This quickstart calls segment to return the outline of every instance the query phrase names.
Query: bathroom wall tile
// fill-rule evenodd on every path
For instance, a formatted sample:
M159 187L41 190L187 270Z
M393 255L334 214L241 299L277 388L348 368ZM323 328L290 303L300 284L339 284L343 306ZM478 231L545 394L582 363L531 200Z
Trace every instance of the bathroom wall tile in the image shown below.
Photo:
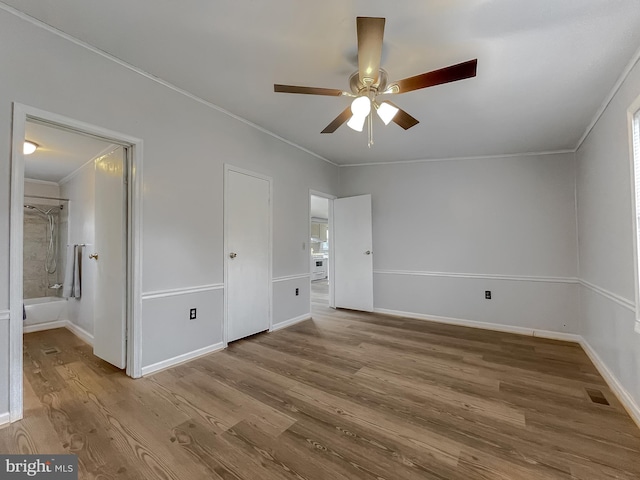
M23 298L36 298L61 294L60 290L49 289L48 286L57 283L61 283L59 266L53 274L47 273L45 268L46 254L48 246L48 221L46 217L39 213L29 210L25 210L23 232L24 236L23 253ZM60 243L60 222L57 220L56 239L59 246ZM48 210L51 205L34 205L44 210ZM67 227L67 215L63 216L65 225L64 230L66 235ZM59 254L56 258L59 263ZM61 214L57 212L57 218Z

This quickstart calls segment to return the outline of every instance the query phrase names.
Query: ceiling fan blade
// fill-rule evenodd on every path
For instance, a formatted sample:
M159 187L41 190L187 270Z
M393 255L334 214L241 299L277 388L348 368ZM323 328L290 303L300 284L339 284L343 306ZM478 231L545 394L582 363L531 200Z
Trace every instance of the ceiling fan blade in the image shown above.
M332 133L336 131L342 124L349 120L352 115L351 106L348 106L345 110L338 115L321 133L325 134L326 133Z
M366 79L370 79L371 84L376 84L378 81L382 50L383 38L385 22L385 18L365 17L357 17L358 60L359 79L363 84L367 84Z
M419 120L416 119L396 105L386 99L385 102L389 104L398 109L398 111L394 117L393 117L392 121L401 127L405 130L407 130L412 127L418 124Z
M286 85L274 84L274 92L283 93L306 94L316 95L335 96L340 96L346 93L341 90L335 89L323 88L300 86Z
M477 59L469 61L447 67L400 80L389 85L387 89L388 93L404 93L424 88L469 78L476 76L477 64Z

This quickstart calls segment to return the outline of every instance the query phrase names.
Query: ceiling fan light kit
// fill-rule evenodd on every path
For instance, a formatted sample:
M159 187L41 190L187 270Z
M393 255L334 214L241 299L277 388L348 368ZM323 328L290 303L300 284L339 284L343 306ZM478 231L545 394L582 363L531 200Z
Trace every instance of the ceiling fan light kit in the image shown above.
M362 117L366 117L370 113L371 109L371 100L366 96L359 96L354 99L351 105L351 110L354 116Z
M407 131L420 122L391 102L386 100L378 103L376 98L380 95L395 95L477 76L477 59L465 62L389 83L387 72L380 67L385 22L385 18L369 17L357 17L356 22L358 49L358 70L349 77L350 92L336 89L274 84L274 92L331 96L345 96L354 97L353 102L320 133L332 133L344 123L355 131L362 132L365 123L368 119L369 148L373 143L372 135L373 129L373 108L386 126L392 121Z
M353 115L349 121L347 122L347 126L348 126L352 129L358 132L362 132L367 116L359 116Z
M379 105L375 102L374 104L376 108L376 112L385 125L388 125L393 119L400 109L394 106L387 102L383 102Z

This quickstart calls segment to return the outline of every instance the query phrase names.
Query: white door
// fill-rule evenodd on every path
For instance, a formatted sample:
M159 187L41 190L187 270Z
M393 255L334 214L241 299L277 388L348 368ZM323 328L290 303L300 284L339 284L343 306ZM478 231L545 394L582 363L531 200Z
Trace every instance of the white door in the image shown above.
M373 282L371 194L359 196L335 199L333 203L334 211L333 221L334 229L334 241L333 250L335 258L334 290L335 306L339 308L345 308L364 311L373 311Z
M119 368L126 368L126 294L127 290L126 249L126 217L125 152L124 147L118 147L115 151L96 160L95 165L95 248L87 246L99 256L95 260L97 267L94 306L94 354Z
M228 169L225 184L226 265L227 325L226 341L229 342L270 329L271 251L270 180L250 174Z

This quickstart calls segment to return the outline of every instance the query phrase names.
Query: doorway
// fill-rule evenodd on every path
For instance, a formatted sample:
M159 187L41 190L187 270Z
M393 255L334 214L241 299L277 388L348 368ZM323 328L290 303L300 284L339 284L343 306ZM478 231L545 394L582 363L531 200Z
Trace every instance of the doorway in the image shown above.
M310 242L310 312L313 305L373 312L373 264L371 195L368 194L342 198L316 191L310 190L309 198ZM324 271L318 272L317 257L323 257L328 256L326 260L326 279ZM327 233L322 225L326 222Z
M23 332L65 326L82 339L93 344L94 353L134 377L140 376L140 213L142 141L125 135L20 104L14 104L12 156L10 244L10 421L16 421L23 417ZM25 242L34 229L25 225L26 211L33 222L46 220L44 278L39 286L30 278L32 267L25 264ZM55 304L62 310L41 309L26 327L22 316L31 317L23 306L25 296L44 295L45 304ZM27 139L35 143L36 151L30 158L25 154L24 145ZM38 239L27 246L37 250ZM36 294L34 286L42 287Z
M312 193L310 196L310 251L311 304L329 306L329 276L330 270L329 266L331 257L330 245L329 212L331 199L325 197L316 195Z

